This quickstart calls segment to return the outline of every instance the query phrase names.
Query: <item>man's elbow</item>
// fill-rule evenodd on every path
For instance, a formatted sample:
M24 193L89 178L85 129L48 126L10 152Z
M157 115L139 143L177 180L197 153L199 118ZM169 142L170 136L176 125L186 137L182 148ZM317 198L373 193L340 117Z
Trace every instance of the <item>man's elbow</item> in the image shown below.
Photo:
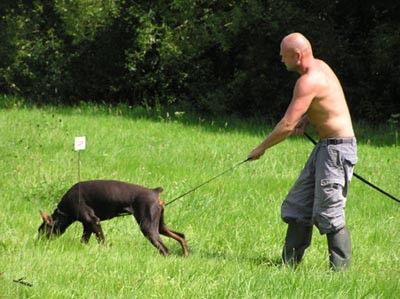
M289 120L283 119L282 119L280 123L280 125L282 133L286 133L288 135L292 133L296 127L297 123L288 121Z

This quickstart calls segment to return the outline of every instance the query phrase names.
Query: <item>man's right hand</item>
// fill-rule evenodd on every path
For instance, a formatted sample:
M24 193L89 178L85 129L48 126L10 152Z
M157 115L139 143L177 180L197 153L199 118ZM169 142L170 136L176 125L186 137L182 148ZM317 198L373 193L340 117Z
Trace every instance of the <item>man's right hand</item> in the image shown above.
M307 118L308 117L303 117L298 123L295 127L292 132L292 134L304 134L306 130L307 126L309 122Z
M251 161L257 160L265 153L265 149L263 149L259 147L258 147L254 149L253 149L248 156L248 160Z

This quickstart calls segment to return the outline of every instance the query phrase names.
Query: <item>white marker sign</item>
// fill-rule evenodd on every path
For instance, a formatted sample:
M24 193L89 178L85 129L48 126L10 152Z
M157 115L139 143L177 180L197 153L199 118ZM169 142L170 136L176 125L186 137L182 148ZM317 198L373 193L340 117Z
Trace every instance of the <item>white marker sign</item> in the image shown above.
M86 148L86 137L82 136L84 137L75 137L75 151L85 150Z

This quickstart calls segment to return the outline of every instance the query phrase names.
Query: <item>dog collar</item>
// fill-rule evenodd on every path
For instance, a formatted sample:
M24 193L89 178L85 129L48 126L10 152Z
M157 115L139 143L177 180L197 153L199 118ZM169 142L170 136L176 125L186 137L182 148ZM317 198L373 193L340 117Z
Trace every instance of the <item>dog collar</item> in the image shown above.
M62 216L69 217L69 215L63 212L57 207L56 211L58 211L56 212Z

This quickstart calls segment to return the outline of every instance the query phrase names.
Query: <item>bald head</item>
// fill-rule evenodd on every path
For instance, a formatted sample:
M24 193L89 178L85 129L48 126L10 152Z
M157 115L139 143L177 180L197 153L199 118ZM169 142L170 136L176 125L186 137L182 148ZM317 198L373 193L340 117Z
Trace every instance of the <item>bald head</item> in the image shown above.
M306 37L301 34L296 32L297 33L292 33L284 37L281 43L281 48L294 53L298 52L303 54L305 56L312 55L312 48L310 43L306 38Z

